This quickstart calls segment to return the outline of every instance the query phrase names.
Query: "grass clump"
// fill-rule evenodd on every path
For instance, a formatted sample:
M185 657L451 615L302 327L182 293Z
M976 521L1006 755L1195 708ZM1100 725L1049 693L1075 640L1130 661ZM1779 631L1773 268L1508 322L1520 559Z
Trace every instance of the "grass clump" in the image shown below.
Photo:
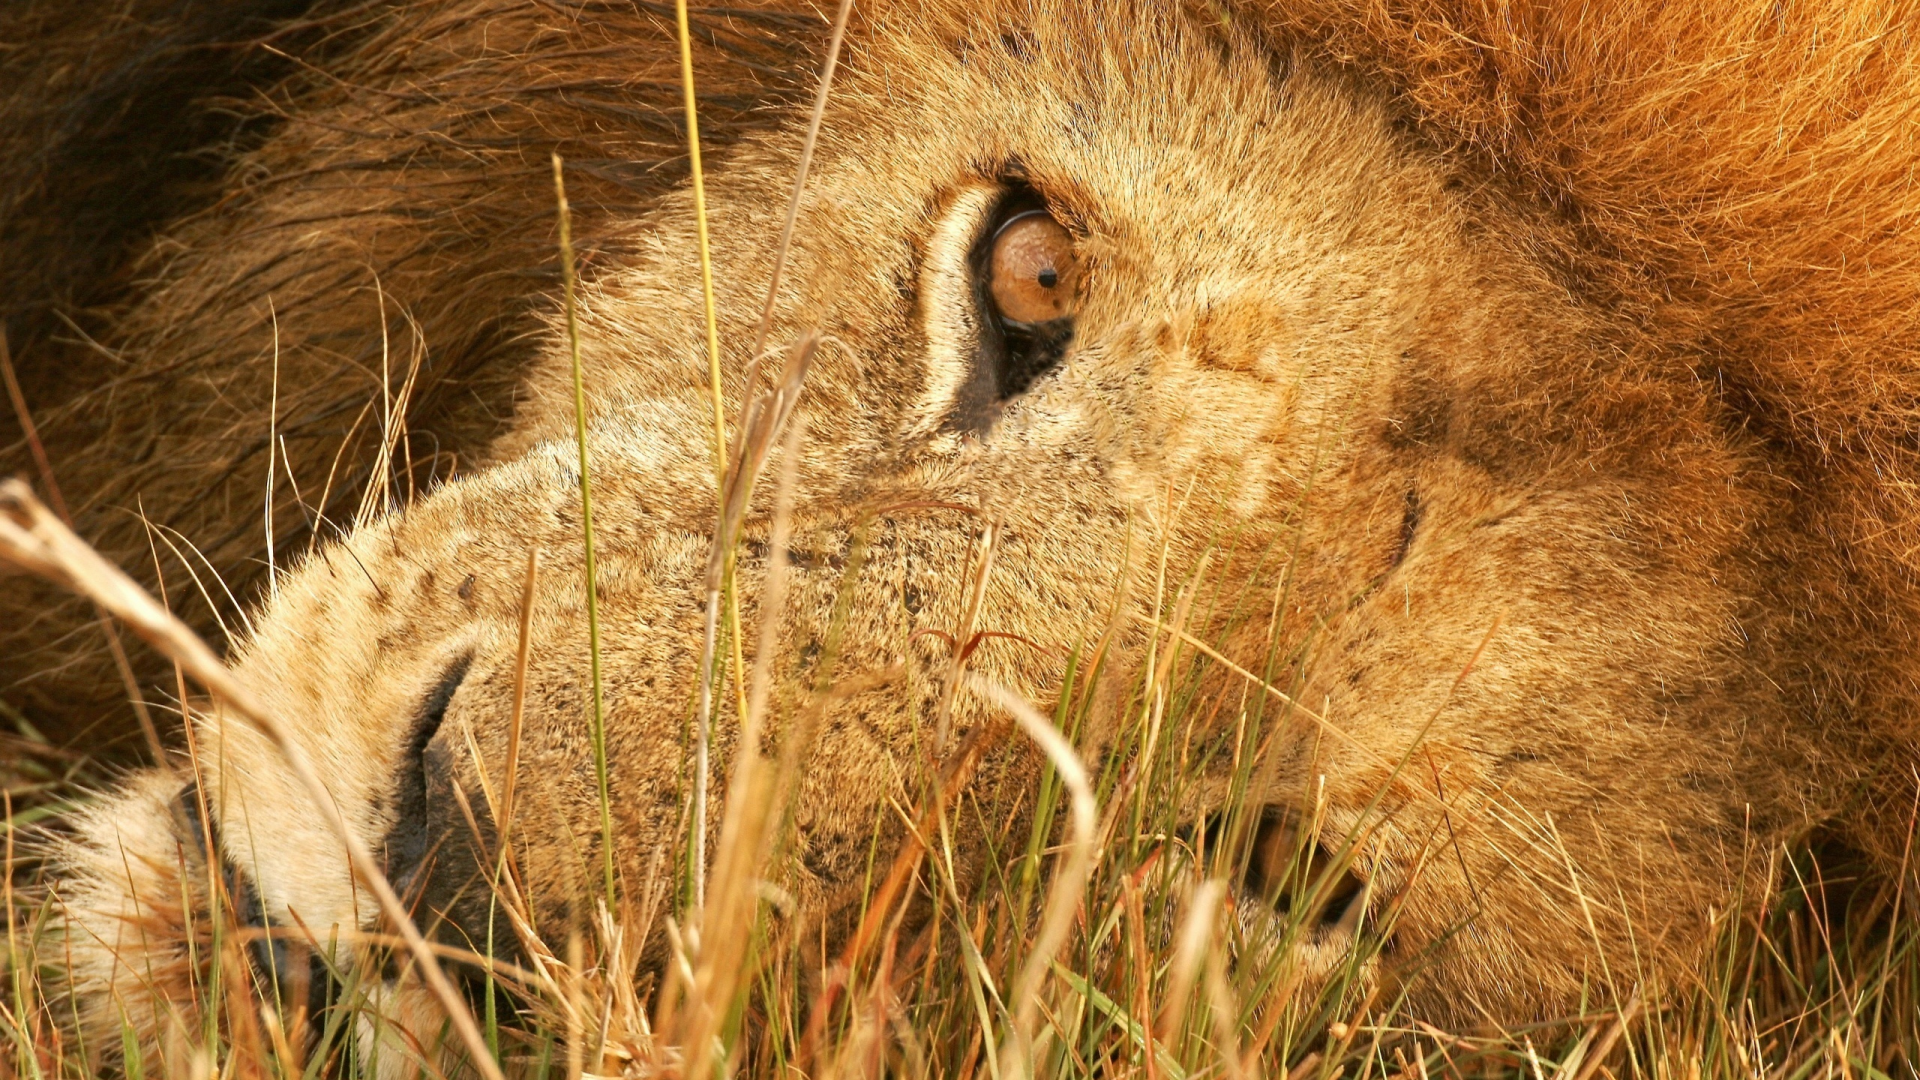
M1223 684L1213 647L1172 628L1233 624L1205 577L1193 577L1175 604L1153 665L1115 665L1103 641L1086 642L1063 661L1060 694L1046 717L965 671L961 690L997 700L1010 721L978 730L948 755L944 786L915 808L918 843L873 852L859 928L827 962L788 931L779 881L795 755L734 760L703 908L678 905L684 887L581 902L564 938L545 937L523 901L513 851L500 853L491 932L520 946L518 964L440 945L441 960L460 973L504 1070L512 1076L990 1077L1131 1075L1156 1080L1474 1075L1588 1080L1593 1077L1911 1077L1920 1007L1920 924L1900 883L1866 880L1816 844L1780 853L1776 888L1721 916L1718 946L1685 985L1642 984L1623 996L1597 986L1587 1012L1517 1029L1441 1030L1410 1014L1403 992L1370 977L1392 930L1392 908L1361 916L1354 950L1326 970L1309 970L1293 945L1320 932L1338 896L1347 837L1302 844L1263 891L1298 898L1284 910L1239 887L1256 822L1229 797L1216 814L1195 813L1195 793L1227 774L1229 792L1245 791L1260 742L1289 718L1290 705L1237 674ZM60 902L19 838L57 809L86 801L99 773L50 749L18 754L8 774L8 974L0 1012L0 1073L50 1079L87 1077L97 1063L129 1053L127 1075L303 1077L458 1073L460 1052L449 1031L393 1030L378 1007L411 960L378 933L350 943L284 932L277 979L218 883L198 889L195 1022L178 1026L169 1045L140 1053L130 1027L121 1047L85 1047L71 1040L58 990L62 943L48 931ZM970 764L997 744L1055 734L1030 802L1014 816L970 783ZM987 873L958 872L955 838L963 829L988 839ZM1123 719L1098 751L1090 744L1104 708ZM777 674L755 670L755 700L766 709ZM35 733L15 720L9 745L35 746ZM537 835L537 822L517 821L510 836Z

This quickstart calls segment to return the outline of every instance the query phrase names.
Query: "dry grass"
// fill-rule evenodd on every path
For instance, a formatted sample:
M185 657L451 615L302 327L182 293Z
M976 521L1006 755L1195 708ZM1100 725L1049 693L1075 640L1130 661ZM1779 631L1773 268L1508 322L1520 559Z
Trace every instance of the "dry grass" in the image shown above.
M1876 887L1851 898L1854 919L1843 919L1827 867L1799 852L1776 893L1730 917L1714 960L1691 986L1646 988L1622 1039L1600 987L1589 1015L1513 1032L1438 1032L1403 1014L1391 991L1371 992L1360 973L1384 935L1364 932L1362 951L1325 985L1313 987L1279 943L1312 932L1310 918L1259 919L1251 898L1224 899L1219 882L1234 876L1233 855L1182 834L1178 797L1193 765L1175 761L1152 778L1129 778L1113 756L1090 785L1109 831L1082 889L1054 846L1069 801L1057 779L1043 784L1032 831L1002 838L1001 874L964 893L950 872L946 839L955 828L991 828L963 786L931 820L927 852L905 888L869 908L867 923L882 928L845 969L811 970L797 942L788 941L753 863L779 844L778 782L739 775L704 912L670 911L655 925L632 897L616 916L603 909L570 940L542 940L520 902L509 856L499 878L496 931L521 942L522 965L490 969L477 957L442 949L466 975L490 1045L514 1075L654 1073L776 1075L1010 1076L1022 1074L1027 1044L1038 1075L1388 1076L1456 1073L1589 1077L1585 1064L1675 1076L1911 1076L1920 960L1915 922L1875 917L1908 900ZM321 1076L342 1065L391 941L336 960L331 1001L306 1018L241 953L248 932L217 911L201 1009L216 1020L172 1056L191 1075ZM11 1045L4 1069L19 1076L80 1077L91 1049L61 1039L43 932L57 898L28 887L9 896L9 984L0 1019ZM10 839L83 790L87 769L49 752L16 758L9 784ZM1052 721L1071 731L1083 718L1101 671L1078 672ZM666 971L638 969L634 961L651 933L672 942ZM1168 730L1181 731L1203 703L1191 699L1167 713ZM922 930L902 933L907 904L933 909ZM876 852L870 899L879 900L889 853ZM1059 953L1039 925L1064 912ZM1122 826L1131 802L1144 819L1137 833ZM699 935L700 927L754 928Z
M1214 648L1181 628L1235 624L1204 565L1171 597L1155 663L1121 676L1097 641L1073 652L1051 717L954 667L955 685L999 703L1012 723L978 733L951 753L940 797L910 808L916 840L897 852L873 850L861 926L824 971L785 920L779 881L798 752L734 761L703 907L677 907L657 896L620 896L616 910L594 900L564 939L543 936L521 898L514 850L498 853L491 933L521 956L511 965L443 944L434 950L462 979L488 1049L510 1075L990 1076L1136 1074L1149 1078L1506 1075L1579 1080L1598 1075L1846 1077L1913 1076L1920 991L1920 926L1899 883L1855 880L1812 847L1779 853L1779 887L1723 915L1719 946L1687 985L1596 988L1586 1013L1516 1030L1439 1031L1406 1014L1394 988L1372 981L1370 959L1392 937L1392 905L1364 918L1357 948L1324 980L1305 969L1291 945L1313 934L1340 867L1298 858L1277 891L1307 899L1282 912L1236 890L1252 824L1232 808L1196 829L1191 797L1203 774L1229 770L1236 791L1249 782L1257 745L1290 715L1290 705L1239 675L1221 692ZM327 954L331 988L273 979L246 958L249 938L218 895L200 917L199 1028L165 1053L167 1072L197 1077L441 1073L450 1059L417 1051L438 1041L459 1054L452 1029L419 1031L383 1047L386 1062L355 1060L353 1032L375 1022L381 971L420 969L394 936L322 941L293 932L293 951ZM63 1037L49 920L58 903L17 841L102 779L89 762L60 754L15 716L8 742L8 978L0 1014L6 1076L81 1077L103 1051ZM1050 759L1029 825L988 820L968 784L973 766L993 740L1033 738ZM1072 745L1101 696L1116 693L1129 724L1109 751L1084 764ZM971 886L954 870L953 835L973 829L995 838L995 871ZM755 668L749 722L765 713L784 672ZM1226 738L1209 738L1222 706L1243 714ZM763 419L742 443L764 448L776 424ZM504 815L502 778L488 778L483 795ZM665 941L665 963L642 965L641 954ZM509 836L538 835L538 822L518 821ZM1322 848L1342 851L1350 838L1322 837ZM689 881L660 895L693 896ZM778 478L781 506L794 480Z

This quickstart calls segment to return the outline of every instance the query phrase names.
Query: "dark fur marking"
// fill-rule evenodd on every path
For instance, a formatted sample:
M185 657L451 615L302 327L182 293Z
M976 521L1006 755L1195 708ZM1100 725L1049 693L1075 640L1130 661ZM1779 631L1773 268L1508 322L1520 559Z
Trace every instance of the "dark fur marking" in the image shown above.
M413 730L396 789L387 856L396 884L414 907L415 919L428 936L476 954L524 960L516 937L498 920L489 920L490 885L487 873L499 833L486 799L462 782L461 765L467 750L462 732L444 723L447 707L470 670L470 656L453 663L423 704ZM485 994L482 982L463 977L469 995Z
M317 947L301 948L281 931L287 929L269 916L262 900L241 868L226 857L217 824L203 816L199 784L196 780L183 787L174 800L175 824L190 841L188 849L195 857L191 870L200 875L217 851L231 915L241 926L269 932L251 937L244 952L258 979L276 984L283 1007L283 1021L294 1022L290 1010L301 1009L299 1027L307 1033L306 1052L317 1046L322 1026L312 1020L336 1000L339 987L326 958ZM305 953L305 971L297 964L298 953Z
M1404 561L1416 536L1424 515L1424 509L1416 489L1410 487L1406 493L1402 521L1397 546L1389 564L1390 568L1396 568Z
M1409 349L1401 355L1401 372L1393 390L1393 418L1388 421L1384 434L1388 445L1398 450L1435 449L1445 442L1451 430L1455 391L1441 375L1442 366L1418 349Z
M485 799L461 785L458 764L465 751L464 740L451 731L443 731L426 745L420 764L425 783L426 827L434 843L429 866L418 884L423 924L431 935L480 955L519 956L517 938L498 920L493 928L494 940L488 941L488 904L491 893L488 877L489 853L497 843L498 831Z

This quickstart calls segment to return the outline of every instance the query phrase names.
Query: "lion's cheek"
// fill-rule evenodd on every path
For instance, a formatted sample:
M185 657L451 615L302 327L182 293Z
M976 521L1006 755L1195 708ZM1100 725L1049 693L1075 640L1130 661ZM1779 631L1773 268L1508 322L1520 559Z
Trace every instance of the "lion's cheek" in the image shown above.
M1718 557L1706 540L1659 563L1623 556L1643 549L1612 508L1623 500L1602 490L1499 495L1428 470L1420 475L1424 509L1397 562L1383 561L1378 537L1330 535L1299 568L1301 596L1349 598L1316 627L1292 708L1273 744L1266 799L1320 822L1319 845L1356 850L1355 870L1370 882L1372 917L1389 925L1396 956L1439 950L1480 972L1531 972L1501 989L1516 1001L1550 1000L1592 973L1518 962L1524 956L1629 958L1634 942L1659 951L1698 938L1703 919L1738 884L1741 788L1724 768L1739 749L1726 743L1739 686L1727 626L1737 595L1696 569ZM1622 684L1660 686L1662 695L1621 696ZM1357 581L1358 566L1389 568Z

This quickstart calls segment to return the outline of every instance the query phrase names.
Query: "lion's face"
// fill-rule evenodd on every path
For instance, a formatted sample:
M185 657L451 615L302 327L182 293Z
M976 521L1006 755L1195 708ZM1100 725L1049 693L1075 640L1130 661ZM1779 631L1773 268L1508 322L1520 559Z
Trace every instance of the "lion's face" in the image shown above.
M1742 880L1742 838L1785 826L1794 746L1778 732L1782 693L1765 675L1783 640L1748 610L1767 563L1753 540L1773 506L1690 377L1638 357L1630 333L1584 307L1500 231L1503 208L1462 186L1396 130L1384 103L1323 73L1278 70L1255 45L1164 20L1118 28L1083 14L953 40L923 28L877 26L830 107L769 341L824 334L801 400L806 433L793 506L792 590L783 612L775 733L788 732L816 678L839 684L817 726L799 806L795 895L826 913L857 889L874 823L913 799L934 745L942 687L991 524L992 558L971 667L1044 705L1056 690L1065 652L1111 634L1115 656L1132 665L1204 553L1189 633L1268 682L1210 668L1222 730L1264 695L1268 720L1250 798L1278 818L1320 820L1323 845L1354 838L1358 904L1398 911L1387 962L1432 968L1423 997L1439 1012L1550 1008L1595 981L1695 943L1712 904ZM325 763L350 817L405 872L436 851L428 895L457 912L472 865L447 838L492 830L512 738L521 595L531 552L539 552L513 826L542 899L558 905L593 867L600 829L588 714L588 657L569 355L558 330L495 464L367 526L282 581L244 656L244 669ZM675 859L685 814L714 502L714 446L689 195L632 225L647 254L629 266L590 266L581 302L616 857L632 888ZM243 826L223 833L270 903L315 924L355 911L344 868L313 854L334 849L266 748L229 729L219 784ZM712 164L709 194L730 411L735 405L800 139L796 129ZM737 576L751 665L772 500L768 478L750 513ZM740 722L725 668L714 725L722 768ZM1011 757L979 782L1015 802L1031 776ZM1357 918L1344 907L1302 948L1336 954ZM964 694L951 715L956 734L992 715ZM1142 719L1109 715L1107 741Z

